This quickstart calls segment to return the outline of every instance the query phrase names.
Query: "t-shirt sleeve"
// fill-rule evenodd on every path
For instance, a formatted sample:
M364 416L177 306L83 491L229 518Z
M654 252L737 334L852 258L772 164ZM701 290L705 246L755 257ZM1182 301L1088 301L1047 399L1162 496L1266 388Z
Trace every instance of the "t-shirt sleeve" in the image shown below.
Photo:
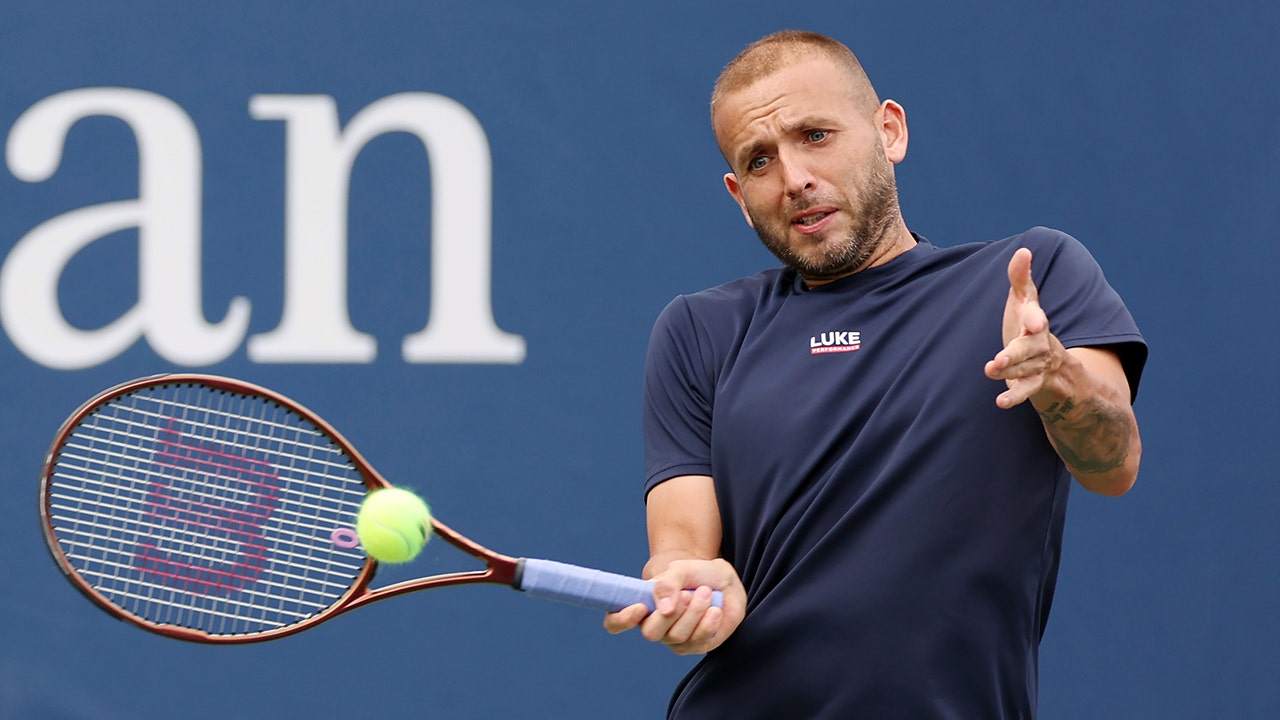
M1043 228L1028 233L1026 245L1033 250L1032 270L1039 292L1040 302L1048 317L1051 331L1067 347L1105 347L1117 354L1128 379L1132 397L1136 398L1138 386L1148 353L1148 348L1132 316L1117 292L1108 283L1100 266L1084 246L1069 235Z
M682 475L711 475L711 422L714 393L714 376L704 359L700 347L707 340L699 331L685 298L679 296L669 304L659 316L652 331L646 360L643 399L643 425L646 471L645 494L665 480Z

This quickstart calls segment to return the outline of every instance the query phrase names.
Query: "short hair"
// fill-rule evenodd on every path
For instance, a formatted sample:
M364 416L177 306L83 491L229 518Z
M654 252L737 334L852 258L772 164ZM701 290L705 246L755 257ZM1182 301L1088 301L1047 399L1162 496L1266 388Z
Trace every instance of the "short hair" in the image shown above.
M879 105L879 99L859 60L847 46L832 38L815 32L796 30L783 30L761 38L747 47L726 65L716 81L711 98L711 111L713 116L718 102L727 94L738 91L796 61L815 54L824 55L846 69L854 83L855 95L863 98L869 109Z

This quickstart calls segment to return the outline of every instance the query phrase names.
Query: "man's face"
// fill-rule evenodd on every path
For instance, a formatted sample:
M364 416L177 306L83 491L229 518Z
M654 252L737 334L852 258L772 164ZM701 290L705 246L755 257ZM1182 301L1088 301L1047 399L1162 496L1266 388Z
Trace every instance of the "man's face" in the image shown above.
M738 91L727 94L718 102L713 119L717 138L733 172L725 176L726 185L766 247L808 281L827 281L851 274L867 265L899 216L896 187L890 158L886 156L882 127L887 104L875 109L874 101L859 97L848 71L822 55L806 56Z

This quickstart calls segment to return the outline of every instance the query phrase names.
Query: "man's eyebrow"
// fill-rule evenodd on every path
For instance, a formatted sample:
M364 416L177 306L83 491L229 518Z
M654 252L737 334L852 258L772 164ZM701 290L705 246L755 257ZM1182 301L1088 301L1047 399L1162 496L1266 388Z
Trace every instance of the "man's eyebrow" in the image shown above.
M802 117L784 124L781 129L784 135L793 135L816 129L834 129L836 123L829 118L815 115ZM743 146L742 150L734 156L738 163L745 162L769 150L776 144L769 140L756 139Z
M748 162L764 152L771 147L773 143L761 139L757 139L752 141L741 149L735 156L735 161L738 163Z
M784 125L782 130L787 134L792 134L814 129L831 128L835 126L835 121L820 116L812 115L803 117Z

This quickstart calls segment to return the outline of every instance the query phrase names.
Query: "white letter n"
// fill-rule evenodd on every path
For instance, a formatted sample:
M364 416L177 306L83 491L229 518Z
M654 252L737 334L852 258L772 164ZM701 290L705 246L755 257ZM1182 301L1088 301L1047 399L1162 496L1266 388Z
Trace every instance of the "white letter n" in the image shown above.
M284 312L279 327L249 339L247 353L256 362L371 362L376 355L376 340L352 328L347 301L347 229L350 171L357 154L372 139L388 132L407 132L422 140L430 161L431 207L430 312L425 328L404 338L402 353L408 363L522 363L526 353L525 338L501 331L493 318L491 284L491 156L483 127L465 107L447 97L426 93L403 93L384 98L363 109L340 131L336 106L331 97L319 95L255 95L249 105L254 119L287 121L286 274Z

